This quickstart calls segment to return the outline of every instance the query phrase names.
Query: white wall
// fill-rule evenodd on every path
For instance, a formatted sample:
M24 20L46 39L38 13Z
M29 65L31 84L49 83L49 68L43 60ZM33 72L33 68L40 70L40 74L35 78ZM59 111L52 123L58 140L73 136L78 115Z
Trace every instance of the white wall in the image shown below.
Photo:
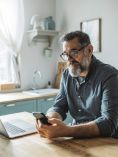
M111 64L117 68L118 68L118 43L118 0L56 0L56 16L57 28L61 30L63 34L63 32L67 32L77 30L81 29L80 28L80 22L86 20L96 18L101 18L102 20L102 52L98 53L94 53L95 57L96 56L103 61L107 63Z
M39 43L35 45L28 45L28 36L27 31L29 30L30 26L30 21L32 16L36 14L37 14L41 17L39 18L44 18L49 16L52 15L55 21L55 0L24 0L25 21L25 22L25 32L24 36L23 45L21 53L21 65L20 69L21 73L21 84L23 89L27 89L32 87L32 79L34 71L39 69L41 71L42 75L42 79L39 79L39 86L42 87L43 87L48 84L46 83L49 81L54 81L56 73L56 66L57 60L55 60L57 54L55 51L54 44L54 42L52 46L54 51L52 57L48 58L43 55L43 49L48 46L48 44L47 42L41 43ZM38 80L38 75L37 78Z
M32 15L37 14L42 18L52 15L54 18L56 22L56 29L60 31L60 35L66 32L72 31L81 29L80 28L80 22L86 20L96 18L101 18L102 20L102 52L98 53L94 53L98 58L107 63L111 64L117 68L118 68L117 58L118 58L117 46L118 40L118 19L117 21L118 15L118 0L24 0L25 14L25 32L22 50L21 55L21 68L20 66L21 74L21 78L22 88L30 88L32 85L32 80L33 72L39 68L42 74L42 78L39 82L41 88L42 87L46 85L48 81L54 81L56 73L56 66L59 59L59 55L61 51L61 48L59 48L59 42L57 42L58 38L54 40L53 47L53 55L51 58L47 58L43 56L43 49L49 44L47 43L40 43L35 46L28 46L27 37L27 32L30 26L29 25Z

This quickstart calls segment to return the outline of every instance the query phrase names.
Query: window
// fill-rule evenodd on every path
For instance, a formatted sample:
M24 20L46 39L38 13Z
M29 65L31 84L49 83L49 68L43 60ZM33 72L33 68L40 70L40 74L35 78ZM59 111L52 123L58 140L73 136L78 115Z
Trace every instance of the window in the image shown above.
M20 50L22 42L24 31L24 15L23 0L0 0L0 84L11 83L13 83L17 85L20 85L19 64L18 66L18 57L20 53Z

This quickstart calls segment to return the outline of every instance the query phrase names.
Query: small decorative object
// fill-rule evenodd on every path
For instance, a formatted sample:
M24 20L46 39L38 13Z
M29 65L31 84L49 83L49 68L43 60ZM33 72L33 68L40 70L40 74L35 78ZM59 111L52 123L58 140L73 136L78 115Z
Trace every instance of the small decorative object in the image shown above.
M40 26L42 30L45 30L45 18L41 18L40 21Z
M14 83L4 83L0 84L0 91L5 91L12 90L16 88L16 84Z
M53 56L52 55L52 48L48 47L44 49L44 56L49 57Z
M33 28L34 29L41 28L40 25L40 20L39 15L33 15L31 19L30 24Z
M52 86L51 87L51 82L49 80L48 83L47 88L51 88Z
M45 29L48 30L55 30L55 23L52 16L48 16L50 17L45 18Z
M101 50L101 19L99 18L95 19L94 19L81 22L80 25L82 31L87 33L90 37L91 43L93 44L94 50L92 51L96 52L100 52Z
M40 87L38 87L39 85L39 78L40 80L42 76L40 70L35 70L33 74L33 80L32 89L34 90Z

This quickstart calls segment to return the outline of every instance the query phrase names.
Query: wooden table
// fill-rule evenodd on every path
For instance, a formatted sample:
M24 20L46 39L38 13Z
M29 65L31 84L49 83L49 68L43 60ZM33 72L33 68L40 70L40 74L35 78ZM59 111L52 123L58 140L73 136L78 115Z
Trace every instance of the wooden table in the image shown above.
M43 138L40 137L38 133L34 134L18 138L10 140L1 135L0 136L0 157L118 157L118 141L117 139L109 138L101 138L83 139L63 138L59 138L54 140L50 140ZM28 119L28 117L31 121L31 115L29 118L27 113L20 113L19 115L21 114L25 117ZM32 119L32 123L34 121L33 117Z

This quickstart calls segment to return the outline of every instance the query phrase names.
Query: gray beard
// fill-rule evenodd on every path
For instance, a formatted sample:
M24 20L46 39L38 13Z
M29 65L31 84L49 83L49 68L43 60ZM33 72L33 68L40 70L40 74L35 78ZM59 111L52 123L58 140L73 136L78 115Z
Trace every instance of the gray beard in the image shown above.
M83 59L82 63L77 62L79 63L76 62L77 65L78 63L78 69L77 67L76 69L72 67L74 66L70 63L68 67L69 73L72 77L76 77L80 76L80 73L85 72L87 72L89 68L89 59L87 57ZM74 63L73 62L73 64L74 64Z
M69 73L72 77L78 77L80 74L81 73L80 68L76 69L77 70L73 69L72 65L71 65L68 67Z

